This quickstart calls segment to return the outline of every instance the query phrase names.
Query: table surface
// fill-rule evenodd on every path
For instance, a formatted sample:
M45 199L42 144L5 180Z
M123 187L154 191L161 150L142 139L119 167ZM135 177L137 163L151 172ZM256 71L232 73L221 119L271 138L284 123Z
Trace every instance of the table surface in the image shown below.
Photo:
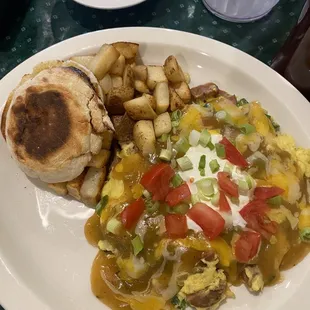
M14 16L7 14L1 21L1 27L6 24L6 33L0 37L0 78L24 60L43 49L56 43L79 34L102 29L132 26L147 26L168 28L186 31L216 39L240 49L269 64L285 41L290 31L296 24L305 0L281 0L269 15L259 21L246 24L236 24L223 21L215 17L207 11L200 0L149 0L137 6L121 10L109 11L102 11L81 6L71 0L28 0L28 5L14 7Z

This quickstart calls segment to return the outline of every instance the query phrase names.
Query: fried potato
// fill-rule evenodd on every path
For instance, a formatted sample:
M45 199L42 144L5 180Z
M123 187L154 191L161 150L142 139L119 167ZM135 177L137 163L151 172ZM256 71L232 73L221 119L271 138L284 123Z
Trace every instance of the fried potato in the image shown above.
M111 90L112 86L112 80L110 75L108 74L106 75L105 75L103 79L99 81L99 83L104 94L106 94Z
M147 95L148 97L144 96L133 99L129 101L124 102L124 107L126 111L131 118L135 120L151 120L155 118L157 116L155 112L152 107L153 102L153 96Z
M107 164L110 157L111 152L108 150L103 149L96 155L92 156L92 158L88 164L89 167L101 168L103 167Z
M185 82L182 82L174 84L173 83L172 87L183 101L186 104L190 102L191 100L191 91L187 83Z
M138 92L143 93L149 94L150 92L150 91L147 86L146 83L140 80L135 80L134 83L134 87Z
M163 136L161 135L170 133L172 127L171 120L170 116L168 112L164 112L166 113L161 114L156 118L153 120L154 126L155 136L158 137Z
M183 101L176 92L173 88L169 88L170 96L170 109L171 111L175 111L175 110L184 108L185 104Z
M100 199L100 194L106 178L106 167L100 168L90 167L87 172L85 176L84 181L82 185L80 190L81 200L86 204L93 207L97 204Z
M112 131L106 130L102 133L102 149L109 150L111 149L111 147L114 135Z
M141 96L145 97L148 101L153 110L155 110L156 106L156 101L154 97L155 96L153 96L149 94L144 94Z
M133 69L135 80L137 80L145 82L147 81L148 74L147 67L144 65L138 65L134 67L133 68Z
M109 71L113 65L117 60L119 58L120 54L113 46L108 44L104 44L100 49L99 51L94 57L91 61L89 65L89 69L94 73L98 80L101 80Z
M95 56L73 56L75 57L71 57L70 60L74 61L84 66L89 69L90 69L90 64L94 57Z
M156 112L159 114L166 112L169 107L170 99L168 83L166 82L159 82L161 83L157 83L154 91L154 95L156 103Z
M185 81L185 77L183 72L177 61L177 59L172 55L166 59L164 66L164 71L169 81L173 83L176 83Z
M67 186L68 194L78 200L81 200L80 190L82 185L84 181L85 176L87 172L87 169L84 169L84 170L79 176L72 180L67 183Z
M67 195L68 191L66 186L67 184L67 182L62 182L60 183L50 183L49 182L48 187L51 189L58 195L63 196Z
M117 42L112 44L115 49L117 49L118 52L125 57L126 60L130 60L136 57L137 54L139 49L139 44L135 43L127 42Z
M122 55L120 55L116 62L113 65L110 70L110 74L114 75L123 76L123 74L125 67L125 57Z
M125 68L123 75L123 85L126 86L133 87L134 85L134 75L132 67L130 65L126 65Z
M139 120L135 125L133 131L134 142L143 155L147 155L150 154L155 153L155 144L156 140L155 135L153 124L153 122L149 120Z
M126 86L122 86L118 88L112 88L108 94L107 99L105 103L105 106L110 115L120 115L125 113L124 102L126 102L134 98L134 89L130 87Z
M147 66L147 71L148 75L147 80L147 86L152 90L154 89L157 83L164 82L168 82L167 78L164 72L164 70L162 66Z
M121 88L119 87L123 86L123 78L119 76L113 75L111 75L112 88Z

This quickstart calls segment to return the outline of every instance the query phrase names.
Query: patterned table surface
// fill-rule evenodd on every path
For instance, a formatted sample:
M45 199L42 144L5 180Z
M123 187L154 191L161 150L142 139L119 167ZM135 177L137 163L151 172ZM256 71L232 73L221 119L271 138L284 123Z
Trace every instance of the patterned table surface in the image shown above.
M109 11L102 11L84 7L70 0L29 0L27 5L16 6L17 0L10 0L14 10L14 18L10 13L1 18L1 29L5 24L6 28L5 34L0 35L0 78L24 60L41 50L53 44L79 34L102 29L131 26L148 26L169 28L191 32L219 40L238 48L269 64L284 42L293 26L296 24L305 0L282 0L268 16L257 22L246 24L235 24L223 21L210 14L204 7L200 0L149 0L137 6L121 10Z

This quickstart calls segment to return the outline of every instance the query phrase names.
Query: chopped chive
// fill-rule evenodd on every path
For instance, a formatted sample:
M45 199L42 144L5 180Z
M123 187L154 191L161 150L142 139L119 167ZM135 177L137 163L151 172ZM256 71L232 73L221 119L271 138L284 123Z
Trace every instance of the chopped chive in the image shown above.
M274 121L273 117L266 113L265 115L268 117L271 122L272 125L275 130L275 131L279 131L280 129L280 125Z
M300 232L300 237L303 242L308 242L309 244L310 240L310 227L309 227L302 229Z
M179 174L175 174L171 181L174 188L178 187L179 186L183 183L183 180Z
M215 145L216 153L219 158L224 159L226 156L225 148L223 144L217 143Z
M180 123L180 120L182 116L182 112L179 110L177 110L171 113L171 123L172 127L178 127Z
M95 208L95 212L100 216L102 212L102 211L106 206L108 203L109 198L108 195L106 195L102 197L98 204L97 204Z
M248 185L248 188L251 189L252 189L253 185L254 187L255 182L253 178L249 175L246 176L246 181Z
M190 207L190 205L186 203L181 203L176 206L167 208L167 212L173 214L184 214L182 215L186 214Z
M249 188L248 184L246 180L238 180L238 186L241 191L248 191L249 189Z
M169 135L167 134L163 134L158 140L161 142L166 142L168 139Z
M111 218L113 219L109 220L106 226L107 231L108 231L113 234L116 235L119 233L122 226L122 223L118 220L115 218Z
M181 153L186 153L190 147L190 145L187 138L185 137L181 137L176 143L175 145L174 145L177 151Z
M232 174L233 170L233 165L231 163L227 162L226 161L223 171L229 174L230 175Z
M193 164L187 156L183 156L185 157L178 158L177 161L177 162L179 166L182 171L186 171L192 169L193 169Z
M215 147L213 143L210 141L207 145L207 146L211 151L214 150Z
M203 154L200 158L199 164L198 169L199 167L200 174L201 176L205 176L205 172L206 160L206 156L204 155Z
M150 198L146 199L145 200L145 204L146 210L148 214L152 214L156 213L159 209L160 207L160 203L157 201L155 202Z
M192 146L197 146L199 142L201 134L199 134L201 133L195 130L192 130L189 135L189 144Z
M268 203L272 205L281 205L282 203L282 198L279 194L278 196L273 197L267 200Z
M208 145L211 140L211 136L208 130L206 129L205 129L201 132L199 140L199 144L203 146L204 147L208 146Z
M167 162L171 160L172 156L172 152L170 150L166 149L162 149L160 153L159 158L164 161L168 161Z
M144 246L142 241L141 240L139 236L136 236L135 238L131 240L131 241L133 248L134 255L136 256L142 251Z
M218 171L220 167L220 166L217 160L215 159L209 162L209 166L210 168L212 173L214 173Z
M220 192L216 192L212 197L211 199L211 203L216 206L217 204L218 206L220 194L218 193Z
M209 178L205 178L200 180L196 182L195 183L197 187L198 191L198 192L202 197L206 196L209 197L213 195L214 194L214 190L213 179Z
M225 121L227 118L227 112L223 110L219 111L215 114L215 115L217 119L221 121Z
M242 133L246 135L256 132L256 128L252 125L250 124L244 124L239 127L239 128Z
M238 100L236 104L238 107L239 107L250 103L244 98L241 98L243 99Z

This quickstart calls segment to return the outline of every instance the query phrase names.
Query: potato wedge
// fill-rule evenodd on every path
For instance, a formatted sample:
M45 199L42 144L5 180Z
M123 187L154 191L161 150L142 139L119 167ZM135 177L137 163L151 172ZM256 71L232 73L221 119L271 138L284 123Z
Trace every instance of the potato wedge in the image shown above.
M155 144L156 140L155 135L153 124L153 122L149 120L139 120L135 125L133 131L134 142L143 155L146 155L155 153Z
M106 75L105 75L103 79L99 81L99 83L104 94L106 94L111 90L112 86L112 80L110 75L108 74Z
M87 172L87 169L84 169L84 170L79 176L72 180L67 183L67 186L68 194L78 200L81 200L80 190L82 185L84 181L85 176Z
M110 157L111 152L108 150L103 149L96 155L92 156L92 158L88 164L89 167L101 168L103 167L107 164Z
M74 61L84 66L89 69L90 69L90 64L94 57L95 56L73 56L75 57L71 57L70 60Z
M156 103L156 109L157 114L160 114L166 112L169 107L170 99L169 89L168 84L167 82L159 82L161 83L157 83L154 92L154 96Z
M66 186L67 184L67 182L62 182L60 183L50 183L49 182L48 187L51 189L58 195L63 196L67 195L68 191Z
M191 91L187 83L183 82L178 83L174 84L173 83L172 87L183 101L186 105L187 104L191 101Z
M86 204L93 207L99 202L100 198L101 191L105 181L106 177L106 167L100 168L90 167L87 172L85 176L84 181L82 185L80 190L81 200Z
M147 80L147 86L152 90L154 89L157 83L164 82L168 82L167 78L164 72L164 70L162 66L147 66L147 71L148 75Z
M129 101L124 102L124 107L126 111L131 118L135 120L153 120L157 115L153 109L152 106L153 96L147 95L148 97L144 96L133 99Z
M135 43L127 42L117 42L112 44L114 48L118 50L119 53L124 56L126 60L128 60L136 57L137 54L139 49L139 44Z
M145 97L148 101L153 110L155 110L156 106L156 101L154 97L155 96L153 96L149 94L144 94L141 96Z
M177 61L177 59L172 55L166 59L164 66L164 71L169 81L173 83L176 83L185 81L185 77L183 72Z
M182 109L185 105L185 103L183 101L176 92L173 88L171 88L169 89L170 95L170 110L173 111L174 111L178 109Z
M125 143L129 143L133 141L133 128L135 124L135 121L129 117L127 113L123 114L125 115L119 116L112 116L112 121L115 128L115 131L116 137L118 141L121 146Z
M149 94L150 92L150 91L147 86L145 82L139 80L135 80L134 83L134 87L138 92L143 93Z
M111 149L112 141L113 141L114 133L112 131L106 130L102 133L102 149L109 150Z
M113 75L123 76L123 74L125 67L125 57L122 55L120 55L116 62L115 62L111 68L109 73Z
M130 65L126 65L124 70L123 77L123 84L124 86L133 87L134 85L134 75L132 67Z
M91 61L89 65L89 69L94 73L98 80L100 80L106 75L113 65L117 60L119 58L120 54L113 46L108 44L104 44L100 49L99 51L94 57Z
M111 75L112 88L119 88L123 86L123 78L119 76L113 75Z
M171 132L172 127L171 120L170 116L168 112L164 112L166 113L161 114L156 118L155 118L153 122L154 126L155 136L158 137L162 136L163 134L167 134Z
M112 88L108 94L107 99L105 103L105 106L108 112L112 115L120 115L125 113L124 102L126 102L134 98L134 89L130 87L124 86L122 86L118 88Z
M135 80L137 80L141 81L146 82L147 80L148 75L147 68L145 65L138 65L134 67L133 68Z

